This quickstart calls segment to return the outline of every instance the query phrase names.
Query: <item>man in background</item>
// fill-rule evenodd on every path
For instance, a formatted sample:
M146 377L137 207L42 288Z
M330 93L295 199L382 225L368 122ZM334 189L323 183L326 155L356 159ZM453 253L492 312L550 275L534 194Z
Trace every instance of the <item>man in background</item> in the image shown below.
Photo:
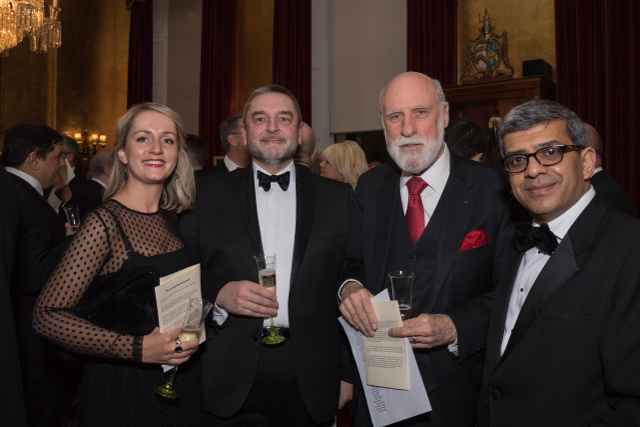
M293 158L294 162L306 165L311 171L315 173L313 169L313 161L316 155L316 135L312 128L307 124L303 122L300 132L301 133L302 143L299 145Z
M200 175L205 176L233 171L238 168L248 167L251 162L251 156L245 142L244 135L241 128L242 112L224 120L220 126L220 136L225 154L223 161L218 161L218 163Z
M467 118L457 118L450 121L445 130L445 140L449 149L454 153L462 157L470 159L479 162L483 162L487 151L489 142L485 130L478 123L471 119Z
M110 177L112 168L112 149L103 149L93 157L90 163L87 177L88 179L84 186L69 201L68 205L78 205L80 217L83 220L87 213L104 203L102 199Z
M19 219L18 201L16 192L11 178L5 170L4 166L0 165L0 306L0 340L5 344L5 348L0 354L0 365L2 369L0 373L0 403L0 416L2 423L8 427L23 427L27 425L27 418L25 408L24 394L17 341L14 315L9 285L13 266Z
M193 134L186 134L186 146L188 157L193 168L195 177L198 178L202 174L202 170L209 156L209 150L205 141L200 136Z
M54 345L36 334L31 327L31 316L38 296L50 274L60 259L70 240L65 238L73 233L69 225L65 226L58 214L43 197L43 189L52 186L57 182L61 167L65 164L63 160L63 137L54 130L46 126L27 124L17 124L6 130L2 155L3 161L12 181L18 201L18 218L15 253L10 282L10 289L16 327L29 426L58 426L66 403L67 394L66 367Z
M591 184L594 188L598 197L619 211L631 216L638 217L638 212L631 198L623 187L616 181L611 176L602 166L604 162L602 158L604 150L603 142L600 136L593 126L583 122L589 141L589 146L595 150L596 156L595 168L591 180Z

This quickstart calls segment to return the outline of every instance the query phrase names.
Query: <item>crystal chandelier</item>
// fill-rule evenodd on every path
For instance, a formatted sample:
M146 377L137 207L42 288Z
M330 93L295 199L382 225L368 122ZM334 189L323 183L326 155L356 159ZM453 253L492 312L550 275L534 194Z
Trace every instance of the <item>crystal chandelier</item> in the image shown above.
M8 56L9 49L16 46L26 36L29 40L31 52L47 52L49 47L58 48L61 44L61 24L57 17L60 10L57 6L57 0L53 0L53 5L49 7L49 18L45 17L44 0L0 0L0 55Z

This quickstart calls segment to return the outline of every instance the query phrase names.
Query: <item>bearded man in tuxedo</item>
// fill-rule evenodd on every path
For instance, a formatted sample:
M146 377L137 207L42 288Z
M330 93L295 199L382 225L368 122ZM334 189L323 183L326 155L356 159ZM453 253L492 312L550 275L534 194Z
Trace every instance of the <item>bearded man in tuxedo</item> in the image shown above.
M443 140L449 109L440 83L423 74L408 71L396 77L380 93L380 111L389 153L394 161L370 170L359 178L351 222L346 267L342 275L340 311L353 326L368 336L373 336L378 324L370 298L390 285L388 273L401 270L414 272L412 317L404 322L403 327L390 329L389 336L409 337L433 411L402 422L402 426L473 426L484 357L484 349L492 292L498 280L510 234L510 216L505 178L497 170L452 154ZM357 426L370 426L371 422L360 380L354 383L354 408L352 420Z
M181 220L181 231L188 244L200 258L202 269L202 292L205 299L216 302L219 314L228 318L213 340L201 353L205 393L205 406L215 426L330 426L335 418L342 384L341 335L335 297L345 255L352 191L349 185L311 174L307 166L293 163L293 155L301 141L300 131L302 120L298 102L288 90L280 86L272 85L255 90L246 103L241 130L254 160L249 166L226 173L199 178L196 207ZM253 257L258 254L276 255L276 294L258 284L258 270ZM286 340L277 346L261 344L262 336L268 334L269 315Z

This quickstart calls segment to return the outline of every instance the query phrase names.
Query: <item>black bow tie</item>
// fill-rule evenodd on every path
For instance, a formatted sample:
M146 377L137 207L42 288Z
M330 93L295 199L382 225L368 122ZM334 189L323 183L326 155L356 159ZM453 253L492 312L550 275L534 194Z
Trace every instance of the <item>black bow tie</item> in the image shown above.
M269 191L271 187L271 182L277 182L284 192L288 190L290 179L290 172L288 171L280 175L268 175L260 171L257 172L259 184L265 191Z
M547 223L543 224L539 227L535 227L528 223L519 222L515 224L515 240L518 251L525 252L535 246L544 254L551 255L558 245L557 238L551 231Z

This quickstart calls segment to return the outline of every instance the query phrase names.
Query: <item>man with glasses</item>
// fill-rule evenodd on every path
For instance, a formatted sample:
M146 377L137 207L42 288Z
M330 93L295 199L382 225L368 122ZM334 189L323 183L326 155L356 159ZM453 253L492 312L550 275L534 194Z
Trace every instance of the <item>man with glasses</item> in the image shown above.
M478 426L549 426L630 425L640 420L640 335L637 331L640 319L640 221L618 212L597 197L590 183L596 157L594 150L589 147L585 129L579 117L569 109L555 102L538 100L525 103L511 110L500 125L498 136L504 166L514 195L533 217L533 223L516 223L513 250L495 295L490 320L482 385L478 413Z

